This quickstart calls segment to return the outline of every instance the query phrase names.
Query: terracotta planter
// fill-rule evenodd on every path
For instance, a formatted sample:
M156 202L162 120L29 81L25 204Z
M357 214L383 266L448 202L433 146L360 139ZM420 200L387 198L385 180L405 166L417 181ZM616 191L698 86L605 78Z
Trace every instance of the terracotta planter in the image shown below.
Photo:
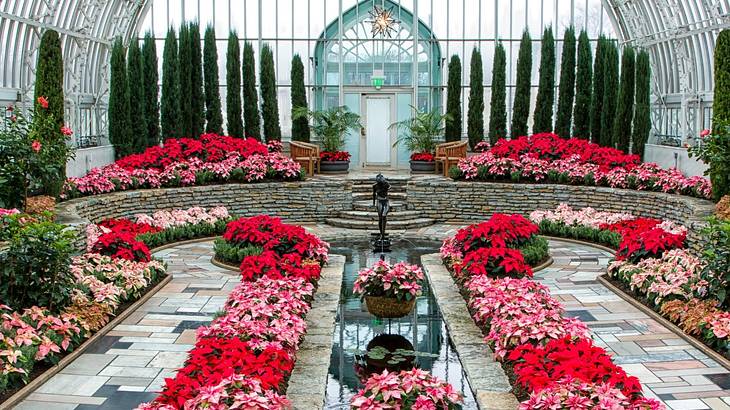
M420 161L410 160L410 169L412 173L435 173L435 161Z
M320 165L320 169L321 173L326 174L337 174L348 173L350 161L321 161Z
M365 300L367 309L373 315L380 318L398 318L406 316L412 311L415 305L415 299L408 301L403 301L393 298L373 296L365 296Z

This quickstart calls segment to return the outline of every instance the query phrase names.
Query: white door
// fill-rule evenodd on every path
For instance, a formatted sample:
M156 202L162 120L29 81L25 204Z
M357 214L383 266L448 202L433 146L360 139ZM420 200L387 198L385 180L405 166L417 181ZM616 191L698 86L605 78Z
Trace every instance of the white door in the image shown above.
M366 123L365 127L366 149L366 165L391 165L391 151L392 147L391 138L391 130L388 129L391 123L391 102L392 100L390 96L366 96Z

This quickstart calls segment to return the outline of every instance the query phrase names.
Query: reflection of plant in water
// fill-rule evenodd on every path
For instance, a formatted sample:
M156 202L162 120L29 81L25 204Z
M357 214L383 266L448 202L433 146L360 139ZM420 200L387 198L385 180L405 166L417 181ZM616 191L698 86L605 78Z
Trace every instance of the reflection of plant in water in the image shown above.
M382 346L377 346L365 351L357 349L349 349L359 360L364 360L368 358L372 360L381 360L388 359L387 364L394 365L400 364L410 358L422 357L435 358L439 357L439 355L426 352L421 352L413 350L399 348L392 351Z

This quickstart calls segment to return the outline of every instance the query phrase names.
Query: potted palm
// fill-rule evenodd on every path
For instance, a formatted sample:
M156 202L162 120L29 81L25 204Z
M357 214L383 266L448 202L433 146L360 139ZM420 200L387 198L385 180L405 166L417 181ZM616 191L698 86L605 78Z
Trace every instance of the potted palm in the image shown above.
M305 107L298 107L293 110L293 119L308 118L312 120L312 130L319 138L323 149L320 155L320 169L322 173L345 173L349 170L350 153L342 150L345 144L345 136L348 130L357 130L361 128L360 120L360 116L352 112L345 106L341 106L323 110L310 111Z
M422 111L411 105L414 114L411 118L391 124L390 128L395 128L401 133L396 142L395 145L403 143L408 150L412 152L410 159L411 172L426 172L433 173L435 169L435 158L434 154L438 140L445 130L445 122L452 117L447 113L441 115L440 108L437 107L430 111Z

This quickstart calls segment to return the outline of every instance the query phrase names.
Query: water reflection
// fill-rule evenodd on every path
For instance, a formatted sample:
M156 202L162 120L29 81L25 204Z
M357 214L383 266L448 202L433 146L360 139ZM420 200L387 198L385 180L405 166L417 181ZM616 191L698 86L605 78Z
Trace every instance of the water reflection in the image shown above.
M373 254L367 241L332 242L331 253L345 255L346 260L341 299L337 317L328 379L326 409L348 409L350 399L362 386L358 372L362 374L376 362L368 363L366 352L370 343L371 349L378 341L377 337L384 334L401 336L413 347L416 355L409 358L417 366L450 383L465 396L464 409L477 409L475 402L457 355L449 343L447 331L429 286L424 286L423 295L416 300L416 307L409 315L402 318L381 320L369 314L357 295L353 295L352 289L359 270L372 265L379 259L379 255ZM420 265L420 257L425 254L438 252L441 243L428 241L395 241L392 246L393 252L386 255L386 260L392 263L402 261Z

